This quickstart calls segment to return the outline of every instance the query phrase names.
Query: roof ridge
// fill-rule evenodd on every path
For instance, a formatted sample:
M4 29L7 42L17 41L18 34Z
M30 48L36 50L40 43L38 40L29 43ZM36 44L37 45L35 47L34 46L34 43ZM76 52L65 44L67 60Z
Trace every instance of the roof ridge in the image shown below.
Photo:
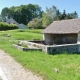
M60 33L58 34L65 33L78 33L80 30L80 18L75 18L77 19L72 19L64 20L54 21L45 29L44 29L43 33L57 33L55 34Z
M64 21L75 20L80 19L80 18L74 18L76 19L72 19L60 20L54 21L51 23L56 22Z

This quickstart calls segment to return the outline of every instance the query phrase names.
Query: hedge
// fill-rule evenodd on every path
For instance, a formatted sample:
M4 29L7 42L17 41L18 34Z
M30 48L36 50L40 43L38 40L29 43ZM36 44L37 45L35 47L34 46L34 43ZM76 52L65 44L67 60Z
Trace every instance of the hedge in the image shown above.
M0 22L0 31L5 30L7 30L18 29L18 26L15 24L9 24L5 22Z

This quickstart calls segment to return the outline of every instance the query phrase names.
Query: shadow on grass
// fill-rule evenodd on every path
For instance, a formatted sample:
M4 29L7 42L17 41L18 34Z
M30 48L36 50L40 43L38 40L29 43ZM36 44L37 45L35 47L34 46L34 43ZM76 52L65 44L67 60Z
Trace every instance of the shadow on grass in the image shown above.
M64 54L71 55L76 54L80 55L80 52L76 52L70 53L66 51L62 51L64 52L56 53L58 52L48 53L50 55L59 55Z

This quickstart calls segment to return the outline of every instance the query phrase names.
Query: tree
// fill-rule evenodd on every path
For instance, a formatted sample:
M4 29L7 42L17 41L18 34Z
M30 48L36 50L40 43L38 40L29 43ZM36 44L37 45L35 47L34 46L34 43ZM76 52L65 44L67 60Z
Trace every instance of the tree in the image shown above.
M61 15L62 17L61 11L60 13L59 9L57 9L56 14L55 20L61 20Z
M67 19L67 15L65 10L63 10L63 12L61 16L61 20Z
M8 16L8 18L12 17L13 18L19 23L21 23L26 24L34 18L41 18L42 14L42 12L41 7L40 7L37 5L31 4L27 4L29 5L23 5L15 7L13 6L9 8L5 7L7 8L3 8L1 14L4 16Z
M33 20L28 23L28 26L29 28L40 29L42 28L42 20L37 18L34 18Z
M50 22L51 24L53 20L52 19L48 14L44 13L42 15L42 25L44 28L48 26L49 24L50 26Z
M42 17L42 23L43 27L46 27L50 24L55 20L57 8L54 6L50 7L52 8L46 8L46 12L43 12Z
M2 9L1 15L7 17L9 14L9 8L6 7Z
M0 22L5 22L6 21L6 17L5 17L1 15L0 16Z
M78 18L78 15L76 11L75 10L72 14L72 16L73 20L74 18Z
M8 18L12 18L11 17L17 21L18 23L29 24L27 23L31 21L35 18L39 18L40 19L41 18L42 19L42 23L43 27L46 27L54 21L59 20L71 19L78 18L78 15L76 11L75 11L72 13L66 13L66 9L65 11L64 9L62 14L59 10L59 8L58 10L55 6L49 7L51 8L46 7L46 11L44 13L42 10L40 6L36 4L27 4L29 5L25 5L15 6L17 7L13 6L9 8L6 7L2 9L1 15L4 19Z
M56 16L57 8L54 6L50 7L52 8L46 8L46 14L52 18L52 20L54 20Z
M67 15L67 19L72 19L72 14L68 13Z
M79 18L78 17L78 15L76 11L75 11L72 13L66 13L66 11L64 9L63 12L60 16L60 20L71 19ZM59 13L59 12L58 11L58 13ZM58 15L59 17L59 14ZM58 19L59 19L59 18L58 17Z

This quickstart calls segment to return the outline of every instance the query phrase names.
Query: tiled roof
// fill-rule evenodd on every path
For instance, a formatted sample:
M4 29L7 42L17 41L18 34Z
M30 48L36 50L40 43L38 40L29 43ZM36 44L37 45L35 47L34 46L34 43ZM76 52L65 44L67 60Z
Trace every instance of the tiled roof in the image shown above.
M76 18L78 19L73 19L65 20L57 21L53 21L47 28L43 30L43 33L47 33L58 34L67 34L78 33L80 30L80 18Z

